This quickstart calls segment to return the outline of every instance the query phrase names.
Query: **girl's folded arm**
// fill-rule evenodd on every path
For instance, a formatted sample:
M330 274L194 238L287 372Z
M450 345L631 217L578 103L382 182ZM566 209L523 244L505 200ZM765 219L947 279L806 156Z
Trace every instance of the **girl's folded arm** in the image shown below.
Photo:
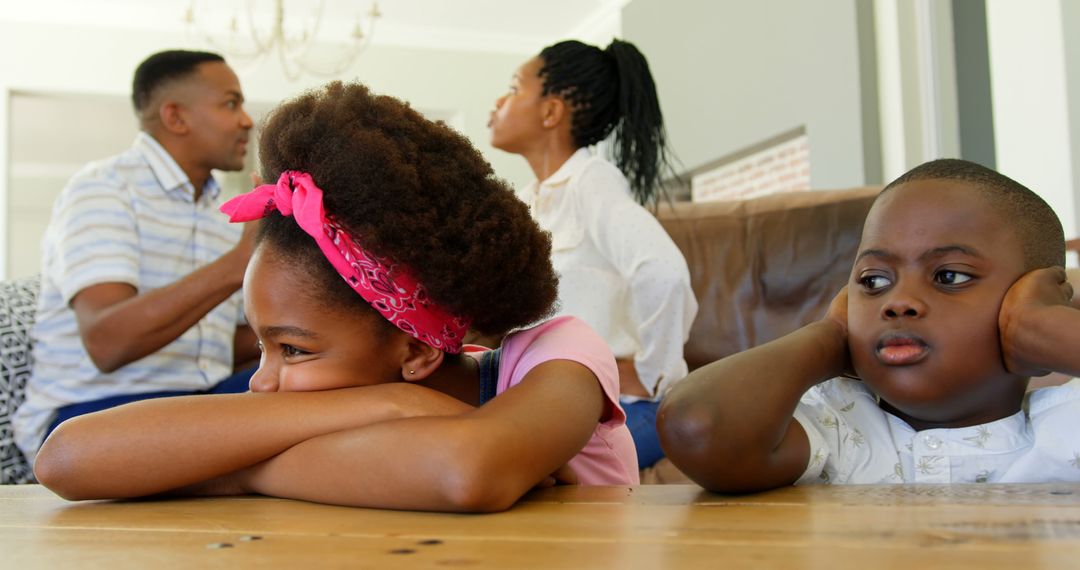
M838 324L824 319L774 341L728 357L695 371L666 395L658 413L657 422L662 444L667 455L681 470L706 489L718 492L753 492L791 484L806 470L810 453L808 436L792 415L803 393L815 384L844 372L846 341Z
M405 383L390 384L314 392L251 393L209 396L205 395L148 400L74 418L61 424L44 443L35 460L35 473L39 481L65 498L74 500L140 497L189 487L264 461L305 440L321 435L385 420L415 415L460 413L471 407L439 392Z
M453 417L422 417L381 423L313 438L245 472L246 483L252 491L270 495L344 505L419 510L481 512L505 510L526 492L569 461L585 446L604 412L604 398L596 375L579 363L557 359L535 366L522 381L477 410Z

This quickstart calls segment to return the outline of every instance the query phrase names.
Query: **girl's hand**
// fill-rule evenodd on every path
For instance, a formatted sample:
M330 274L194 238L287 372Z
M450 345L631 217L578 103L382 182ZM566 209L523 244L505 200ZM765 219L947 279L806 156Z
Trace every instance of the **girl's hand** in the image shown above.
M212 479L163 493L164 496L202 496L206 497L217 496L231 496L253 494L247 483L247 477L252 468L245 468Z
M1006 293L999 312L999 332L1003 360L1008 371L1023 376L1042 376L1052 371L1039 363L1036 351L1041 343L1036 332L1037 327L1033 326L1046 313L1046 309L1058 305L1071 306L1073 287L1067 280L1064 268L1056 266L1029 271L1019 278Z
M545 488L560 485L576 485L580 484L578 477L569 464L565 464L548 476L536 486L539 488Z

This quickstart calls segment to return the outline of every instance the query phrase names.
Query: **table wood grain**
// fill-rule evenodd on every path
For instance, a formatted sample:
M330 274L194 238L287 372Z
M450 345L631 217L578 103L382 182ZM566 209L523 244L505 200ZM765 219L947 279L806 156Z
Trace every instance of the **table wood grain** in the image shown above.
M0 568L266 568L815 568L894 568L912 570L923 568L1080 568L1080 484L1041 485L792 487L755 495L725 496L707 493L694 486L564 487L534 491L508 512L488 515L465 515L356 509L261 497L70 503L39 486L0 486Z

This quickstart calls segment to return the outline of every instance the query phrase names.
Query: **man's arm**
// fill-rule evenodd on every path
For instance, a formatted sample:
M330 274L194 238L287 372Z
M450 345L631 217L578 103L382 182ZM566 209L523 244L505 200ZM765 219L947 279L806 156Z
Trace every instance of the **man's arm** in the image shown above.
M245 227L240 243L220 258L196 270L170 285L141 294L130 284L113 282L93 285L81 290L72 298L71 306L75 313L82 341L94 365L103 372L110 372L159 350L179 337L219 304L240 288L247 263L253 249L256 224L249 224Z
M834 300L828 317L771 342L725 358L695 371L668 391L658 411L657 426L664 451L674 464L704 488L718 492L754 492L791 484L806 470L810 455L809 440L801 425L792 417L803 394L814 385L843 373L847 365L846 289Z

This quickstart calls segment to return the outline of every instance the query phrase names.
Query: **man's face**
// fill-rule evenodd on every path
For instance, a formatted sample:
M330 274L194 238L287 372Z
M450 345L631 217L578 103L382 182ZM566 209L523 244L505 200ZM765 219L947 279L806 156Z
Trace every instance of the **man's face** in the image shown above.
M869 213L849 285L849 345L855 370L867 385L882 398L882 405L918 429L930 427L956 427L986 423L1017 412L1023 391L1023 380L1007 372L1002 361L998 328L998 313L1006 291L1025 270L1021 246L1008 223L970 183L948 180L917 180L897 186L881 197Z
M204 168L230 171L243 170L249 132L254 124L243 108L244 99L237 76L224 62L208 62L200 64L184 86L180 99L182 112L190 133L186 139L189 153Z

